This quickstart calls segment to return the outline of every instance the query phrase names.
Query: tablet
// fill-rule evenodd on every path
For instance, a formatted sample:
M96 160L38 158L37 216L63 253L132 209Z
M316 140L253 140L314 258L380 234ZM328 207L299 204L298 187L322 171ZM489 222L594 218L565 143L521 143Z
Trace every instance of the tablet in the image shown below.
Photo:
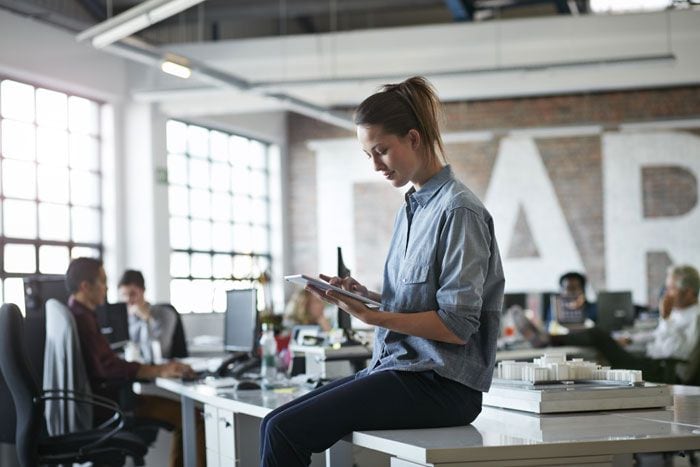
M285 276L285 280L304 286L311 285L321 290L332 290L362 302L369 308L379 308L382 304L363 296L332 285L320 279L301 274L302 275L297 275Z

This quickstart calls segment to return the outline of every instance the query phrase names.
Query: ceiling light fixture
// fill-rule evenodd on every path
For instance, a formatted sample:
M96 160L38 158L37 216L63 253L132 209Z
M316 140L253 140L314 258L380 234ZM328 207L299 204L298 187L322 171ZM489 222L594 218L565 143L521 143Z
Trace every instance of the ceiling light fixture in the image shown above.
M102 48L144 29L200 3L205 0L148 0L116 16L94 26L75 36L78 41L90 40L95 48Z
M190 77L192 73L191 69L187 66L168 59L165 59L161 64L161 70L166 73L184 79L186 79Z

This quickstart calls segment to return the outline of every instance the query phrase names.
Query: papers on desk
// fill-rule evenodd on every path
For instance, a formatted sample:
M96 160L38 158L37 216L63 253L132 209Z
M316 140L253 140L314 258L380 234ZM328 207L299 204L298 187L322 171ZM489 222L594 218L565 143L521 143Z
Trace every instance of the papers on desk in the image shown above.
M234 387L238 384L238 379L231 377L218 377L216 378L210 377L202 380L202 384L213 388L217 388Z
M181 362L190 366L194 371L198 373L205 372L213 372L217 370L223 361L225 357L190 357L178 359Z

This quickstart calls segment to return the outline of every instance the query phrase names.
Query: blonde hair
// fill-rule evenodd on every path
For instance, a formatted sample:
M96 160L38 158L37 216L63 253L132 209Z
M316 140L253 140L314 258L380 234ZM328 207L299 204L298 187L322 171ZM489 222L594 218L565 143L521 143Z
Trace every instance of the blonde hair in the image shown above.
M288 303L285 312L286 317L291 321L297 324L317 324L316 320L309 312L309 302L314 299L313 295L305 289L303 289L296 292Z
M365 99L356 109L354 115L354 125L381 125L385 132L402 137L406 135L411 129L415 129L421 135L421 143L426 149L430 158L438 157L445 161L445 152L439 128L442 117L442 107L436 91L427 79L421 76L414 76L400 83L383 85L380 91Z

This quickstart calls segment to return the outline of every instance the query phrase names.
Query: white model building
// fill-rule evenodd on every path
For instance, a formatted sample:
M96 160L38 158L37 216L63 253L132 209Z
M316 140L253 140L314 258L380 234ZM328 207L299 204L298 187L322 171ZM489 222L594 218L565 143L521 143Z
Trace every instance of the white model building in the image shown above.
M642 372L638 370L615 369L601 366L593 362L588 362L578 358L567 361L566 353L557 353L553 354L547 354L530 362L500 361L493 377L497 379L529 382L534 383L548 381L573 381L586 380L628 382L633 383L642 382Z

